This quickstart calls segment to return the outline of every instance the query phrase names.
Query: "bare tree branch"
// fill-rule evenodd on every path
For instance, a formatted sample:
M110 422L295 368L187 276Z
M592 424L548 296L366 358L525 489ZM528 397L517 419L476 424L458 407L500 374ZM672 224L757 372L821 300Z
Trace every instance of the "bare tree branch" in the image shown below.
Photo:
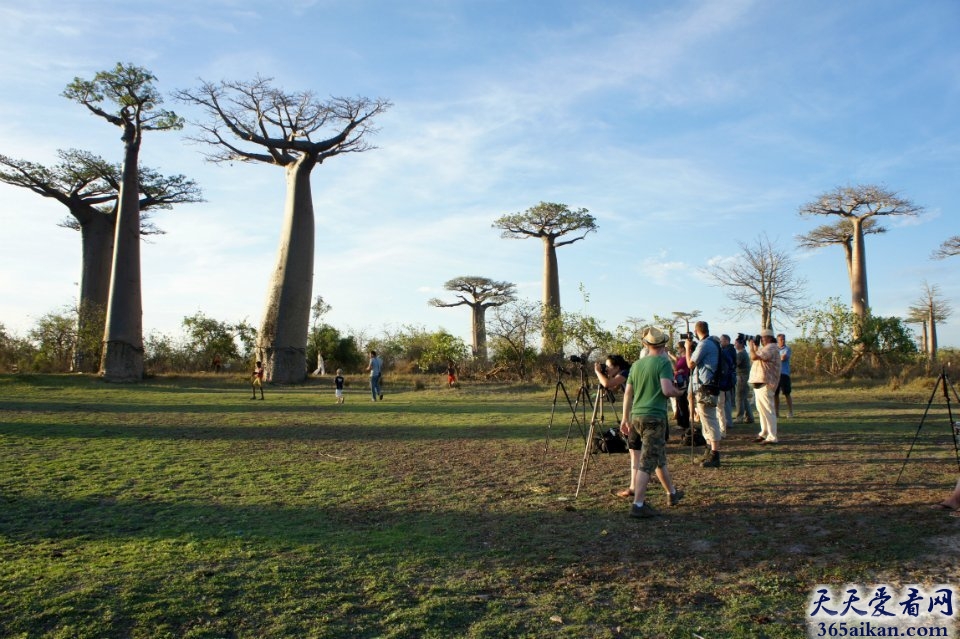
M727 296L737 305L731 310L738 319L749 312L760 312L761 326L772 329L774 312L778 312L789 318L795 317L803 308L806 285L805 279L797 276L794 262L790 256L773 244L767 235L763 233L751 246L740 241L741 254L731 263L700 269L719 286L726 288Z

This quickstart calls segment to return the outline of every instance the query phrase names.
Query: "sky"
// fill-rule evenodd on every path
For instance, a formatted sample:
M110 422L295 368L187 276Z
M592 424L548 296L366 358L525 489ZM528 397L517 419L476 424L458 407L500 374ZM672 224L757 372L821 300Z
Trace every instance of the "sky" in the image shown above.
M144 332L180 336L182 319L198 312L222 321L259 324L281 232L285 191L284 169L266 164L211 164L187 137L205 115L169 96L203 82L268 77L284 91L387 99L394 105L377 119L372 151L334 157L312 171L317 240L313 290L333 307L324 319L342 332L371 338L409 326L446 330L470 342L469 309L430 307L430 298L454 299L442 286L456 276L475 275L514 282L521 298L538 301L542 290L542 245L538 239L502 239L492 222L545 201L589 209L598 231L558 251L562 308L600 318L609 330L629 319L697 310L715 333L759 332L759 311L736 319L724 290L711 284L710 266L728 262L764 234L795 260L812 306L835 296L848 303L850 291L841 247L800 251L795 238L834 218L802 218L797 211L821 194L843 186L879 184L923 207L918 217L885 219L889 233L866 238L870 303L875 314L904 316L927 282L960 310L959 257L931 261L930 253L960 229L954 209L960 198L960 7L956 0L615 0L589 3L566 0L280 0L270 3L230 0L105 1L0 0L0 154L55 165L58 149L81 148L118 162L123 154L118 130L60 95L68 83L125 62L150 69L167 107L188 119L185 131L146 133L141 150L141 164L198 181L206 201L157 212L153 221L166 232L142 246ZM0 183L0 325L22 337L41 316L76 304L80 269L80 234L56 225L68 215L64 206L22 189ZM941 346L960 346L960 314L938 327ZM795 322L775 315L775 328L796 335Z

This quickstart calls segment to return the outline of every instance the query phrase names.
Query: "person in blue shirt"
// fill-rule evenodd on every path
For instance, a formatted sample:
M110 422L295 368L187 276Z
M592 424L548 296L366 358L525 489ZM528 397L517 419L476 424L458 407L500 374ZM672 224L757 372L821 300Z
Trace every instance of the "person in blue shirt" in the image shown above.
M383 363L381 358L377 354L376 350L371 350L369 362L366 370L370 372L370 381L372 401L382 400L383 396L381 388Z
M779 350L781 362L781 371L779 384L775 392L775 409L777 417L780 418L780 395L783 394L786 399L788 410L787 418L794 418L791 391L790 362L792 355L792 351L790 347L786 345L785 335L782 333L777 335L777 342Z
M700 342L692 353L692 339L685 340L685 353L687 361L691 368L691 390L696 401L696 411L700 418L703 436L707 444L704 457L701 466L720 468L720 442L722 435L716 408L719 397L706 389L712 384L716 389L714 377L719 365L720 345L718 338L709 336L709 327L706 321L698 321L695 325L695 333Z

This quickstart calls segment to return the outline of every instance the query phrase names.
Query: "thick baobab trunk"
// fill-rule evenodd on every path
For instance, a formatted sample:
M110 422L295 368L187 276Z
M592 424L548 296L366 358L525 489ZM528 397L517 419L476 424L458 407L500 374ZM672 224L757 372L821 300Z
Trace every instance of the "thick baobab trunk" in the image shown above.
M109 298L111 269L114 249L116 216L96 212L80 224L82 244L82 266L79 301L81 306L93 306L106 308Z
M926 330L927 344L927 349L928 357L930 362L937 362L937 357L938 345L936 327L936 320L932 307L929 311L927 321L928 329Z
M543 236L544 248L543 312L542 351L546 354L556 354L561 352L562 348L555 320L559 320L561 311L559 285L558 265L554 238L550 236Z
M863 218L853 217L851 220L853 227L852 250L852 258L850 274L851 294L851 310L861 318L865 318L869 308L864 236L863 235Z
M922 352L926 354L929 359L928 338L928 327L927 322L925 319L921 324L921 340L920 347Z
M479 303L472 304L472 323L473 349L474 357L483 362L487 362L486 328L485 325L485 317L486 307Z
M103 315L107 307L109 296L111 270L114 248L116 216L92 210L86 215L77 217L80 227L82 242L82 264L78 305L77 344L73 359L73 367L76 372L95 372L100 364L98 348L90 347L91 340L87 339L89 330L100 326L101 332L96 338L99 343L103 335Z
M286 168L287 190L284 225L281 235L276 266L270 281L266 305L257 343L258 357L263 363L267 380L279 383L301 383L306 377L306 350L312 299L314 252L314 216L310 182L310 174L315 162L304 155L300 160Z
M124 131L125 152L117 218L109 296L107 308L100 373L107 381L140 381L143 375L142 299L141 292L140 229L138 178L139 133Z

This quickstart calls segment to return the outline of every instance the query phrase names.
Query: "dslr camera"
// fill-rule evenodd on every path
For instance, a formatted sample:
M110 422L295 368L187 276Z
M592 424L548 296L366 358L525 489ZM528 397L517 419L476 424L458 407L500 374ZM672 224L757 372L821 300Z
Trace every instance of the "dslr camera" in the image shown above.
M741 341L745 344L751 340L755 345L759 347L761 342L761 337L758 335L749 335L738 332L737 339Z
M680 341L687 340L693 340L693 333L689 331L683 333L679 333L677 337Z

